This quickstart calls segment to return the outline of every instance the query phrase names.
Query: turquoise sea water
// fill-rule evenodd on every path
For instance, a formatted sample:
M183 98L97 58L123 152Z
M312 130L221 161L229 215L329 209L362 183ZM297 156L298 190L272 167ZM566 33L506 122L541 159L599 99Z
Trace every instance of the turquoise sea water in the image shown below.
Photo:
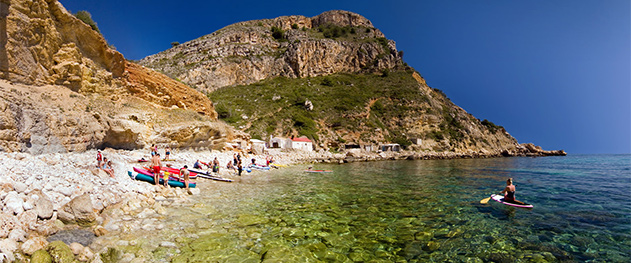
M571 155L564 157L402 161L390 161L333 165L316 165L315 169L331 169L334 173L320 174L303 173L301 165L270 172L251 173L237 183L200 185L204 193L193 198L196 205L172 209L169 220L176 221L181 228L166 230L151 236L176 242L178 249L155 248L150 256L157 260L185 262L430 262L631 262L631 155ZM535 209L507 207L491 200L487 205L480 204L480 200L502 190L508 177L514 178L518 199L533 204Z

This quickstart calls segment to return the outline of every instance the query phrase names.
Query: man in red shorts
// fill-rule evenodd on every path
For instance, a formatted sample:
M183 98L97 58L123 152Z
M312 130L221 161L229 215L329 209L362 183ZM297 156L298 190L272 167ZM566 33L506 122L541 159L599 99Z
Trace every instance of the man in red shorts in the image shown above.
M155 185L158 185L159 183L159 179L161 167L161 163L160 156L159 154L156 154L152 156L151 165L152 171L154 175L154 179ZM166 181L165 179L165 183L166 185Z

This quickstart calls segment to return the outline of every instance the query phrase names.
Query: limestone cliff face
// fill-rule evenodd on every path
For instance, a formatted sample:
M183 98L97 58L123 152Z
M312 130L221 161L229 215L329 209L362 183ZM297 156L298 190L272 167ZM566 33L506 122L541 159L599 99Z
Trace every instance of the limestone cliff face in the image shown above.
M397 51L394 41L385 39L384 35L365 18L357 14L345 11L329 11L312 18L301 16L288 16L262 20L242 22L228 26L213 33L179 45L160 53L142 59L139 63L179 79L201 91L211 92L221 87L227 86L249 84L265 79L280 76L294 78L311 77L343 72L349 73L376 72L386 69L391 69L402 65L402 59Z
M216 122L217 116L211 101L201 93L160 73L126 61L122 54L110 48L102 36L71 14L57 0L0 0L0 76L3 80L0 84L0 151L22 151L36 153L79 151L97 147L109 147L130 149L141 148L153 143L169 144L173 147L220 147L220 143L235 136L234 131L224 124ZM206 132L195 136L187 135L191 129Z
M110 49L101 35L66 11L60 3L54 0L37 0L33 1L15 0L2 0L0 4L0 27L2 31L0 43L3 47L0 56L0 71L2 78L30 85L57 84L67 86L77 90L98 85L111 80L114 77L120 77L125 69L125 59L120 53Z

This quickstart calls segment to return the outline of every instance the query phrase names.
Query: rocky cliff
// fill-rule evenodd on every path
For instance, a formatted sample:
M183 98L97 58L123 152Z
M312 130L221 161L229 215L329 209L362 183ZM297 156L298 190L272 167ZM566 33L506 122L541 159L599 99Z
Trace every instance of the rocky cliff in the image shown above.
M128 149L141 148L150 143L168 144L174 147L219 147L222 142L235 136L233 130L217 120L213 104L206 96L182 83L154 71L126 61L122 54L111 49L100 34L68 12L60 3L54 0L0 0L0 78L0 110L0 151L23 151L35 153L77 151L104 146ZM192 131L200 131L196 135Z
M402 60L394 41L386 39L382 32L375 28L369 20L357 14L345 11L329 11L312 18L301 16L289 16L237 23L221 29L213 33L173 47L163 52L142 59L139 63L187 83L201 91L210 92L225 86L250 84L265 79L282 76L292 78L299 78L321 76L340 72L355 73L378 72L384 69L391 69L402 65Z

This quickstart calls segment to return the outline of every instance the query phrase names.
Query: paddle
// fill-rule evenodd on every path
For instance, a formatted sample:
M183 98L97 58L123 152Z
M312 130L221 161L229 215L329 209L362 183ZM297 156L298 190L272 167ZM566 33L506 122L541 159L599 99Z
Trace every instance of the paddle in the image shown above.
M492 197L488 197L483 199L479 202L482 204L487 204L491 198Z

